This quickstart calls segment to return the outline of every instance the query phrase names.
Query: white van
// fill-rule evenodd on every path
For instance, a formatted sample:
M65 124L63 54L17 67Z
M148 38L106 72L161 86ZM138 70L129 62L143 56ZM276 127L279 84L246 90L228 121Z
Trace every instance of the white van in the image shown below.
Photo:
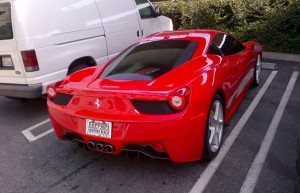
M159 10L154 8L148 0L0 0L0 96L23 98L35 98L39 97L46 92L46 86L62 79L68 74L86 67L102 64L122 50L142 37L155 32L173 30L172 21L168 18L160 15Z

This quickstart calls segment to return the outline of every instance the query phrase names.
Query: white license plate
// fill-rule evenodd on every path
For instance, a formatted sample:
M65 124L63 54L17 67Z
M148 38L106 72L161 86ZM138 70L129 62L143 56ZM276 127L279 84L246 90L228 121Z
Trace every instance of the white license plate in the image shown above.
M111 122L101 121L96 121L88 119L86 119L86 134L89 135L97 136L107 138L111 138L112 130L112 124Z

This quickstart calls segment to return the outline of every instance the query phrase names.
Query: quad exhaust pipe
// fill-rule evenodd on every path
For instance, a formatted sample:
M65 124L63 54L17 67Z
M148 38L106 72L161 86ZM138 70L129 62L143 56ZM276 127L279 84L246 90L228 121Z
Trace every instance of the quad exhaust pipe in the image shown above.
M105 144L105 148L106 152L111 153L115 150L114 149L112 145L107 144L106 146Z
M90 141L87 143L87 145L88 149L93 150L95 149L95 145L94 142Z
M104 151L102 152L113 153L114 151L114 147L112 145L108 144L106 144L98 142L89 141L87 144L88 149L93 150Z
M100 151L103 151L104 149L104 147L102 143L97 143L96 145L96 149Z

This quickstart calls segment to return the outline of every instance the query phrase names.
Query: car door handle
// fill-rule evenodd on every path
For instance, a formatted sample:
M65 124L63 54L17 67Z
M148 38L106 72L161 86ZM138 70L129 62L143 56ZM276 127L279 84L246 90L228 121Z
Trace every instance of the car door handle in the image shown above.
M137 37L140 37L140 30L137 30ZM145 36L144 35L143 30L141 30L141 37Z

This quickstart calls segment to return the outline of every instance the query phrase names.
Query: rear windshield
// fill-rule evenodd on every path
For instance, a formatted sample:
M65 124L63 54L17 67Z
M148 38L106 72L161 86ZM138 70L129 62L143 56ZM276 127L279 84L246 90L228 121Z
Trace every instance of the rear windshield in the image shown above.
M10 3L0 3L0 40L12 39L13 37L12 25L11 18L11 7Z
M106 68L100 77L101 78L111 79L118 80L151 80L153 79L190 60L197 47L197 43L195 42L183 40L160 40L162 41L143 42L132 46L126 50L114 59Z

